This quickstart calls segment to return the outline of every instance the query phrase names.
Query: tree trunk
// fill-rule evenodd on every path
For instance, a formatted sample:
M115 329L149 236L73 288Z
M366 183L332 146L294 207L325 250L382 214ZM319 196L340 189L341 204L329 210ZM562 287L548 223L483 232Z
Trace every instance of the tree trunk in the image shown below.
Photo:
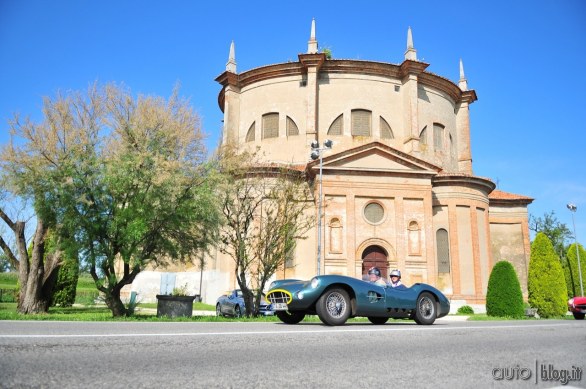
M35 233L32 252L29 259L24 236L24 222L17 222L15 231L19 253L20 260L19 273L20 289L19 293L18 312L24 314L30 314L47 313L50 303L52 290L60 264L59 260L61 256L57 253L49 257L45 263L45 238L47 233L47 229L41 218L37 217L37 227Z
M105 302L108 308L112 311L113 317L123 317L129 315L128 311L121 300L120 295L120 288L114 287L106 296Z

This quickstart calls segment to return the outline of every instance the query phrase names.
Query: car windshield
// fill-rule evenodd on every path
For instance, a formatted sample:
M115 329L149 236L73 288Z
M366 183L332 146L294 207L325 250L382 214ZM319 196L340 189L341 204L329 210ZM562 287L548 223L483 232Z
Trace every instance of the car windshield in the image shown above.
M237 297L243 297L243 294L241 290L238 290L236 291Z

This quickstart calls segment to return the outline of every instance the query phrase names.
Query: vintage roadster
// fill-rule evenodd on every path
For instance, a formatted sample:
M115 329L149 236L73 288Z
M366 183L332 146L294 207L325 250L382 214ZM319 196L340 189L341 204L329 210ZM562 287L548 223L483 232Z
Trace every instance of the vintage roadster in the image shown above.
M430 285L419 283L407 288L395 288L379 286L369 282L349 277L336 275L323 275L314 277L308 281L295 280L289 279L274 281L270 286L267 297L280 320L288 324L296 324L302 321L306 315L317 314L322 322L327 325L342 325L351 317L367 317L372 324L384 324L391 318L413 319L418 324L429 325L434 323L435 319L447 315L450 310L450 302L440 291Z

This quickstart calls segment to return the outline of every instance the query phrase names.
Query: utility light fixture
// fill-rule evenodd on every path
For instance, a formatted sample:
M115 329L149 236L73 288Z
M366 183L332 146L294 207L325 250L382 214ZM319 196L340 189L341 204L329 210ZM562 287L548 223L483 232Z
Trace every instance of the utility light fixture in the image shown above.
M320 275L321 263L321 253L322 231L322 179L323 157L323 151L330 150L333 146L333 141L328 139L323 142L323 146L322 148L317 140L313 140L310 145L312 150L310 157L313 160L317 160L319 157L319 187L318 210L318 229L317 262L317 275Z

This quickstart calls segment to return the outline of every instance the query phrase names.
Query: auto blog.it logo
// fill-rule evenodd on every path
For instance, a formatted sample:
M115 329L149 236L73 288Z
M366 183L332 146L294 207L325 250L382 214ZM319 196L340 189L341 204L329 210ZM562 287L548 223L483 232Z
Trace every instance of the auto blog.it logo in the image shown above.
M534 370L530 368L517 365L512 367L498 367L492 369L492 376L495 381L513 381L520 380L527 381L531 379L537 384L540 379L543 382L560 382L563 386L572 381L581 381L583 370L581 367L574 366L570 369L556 369L553 364L541 364L536 360Z

